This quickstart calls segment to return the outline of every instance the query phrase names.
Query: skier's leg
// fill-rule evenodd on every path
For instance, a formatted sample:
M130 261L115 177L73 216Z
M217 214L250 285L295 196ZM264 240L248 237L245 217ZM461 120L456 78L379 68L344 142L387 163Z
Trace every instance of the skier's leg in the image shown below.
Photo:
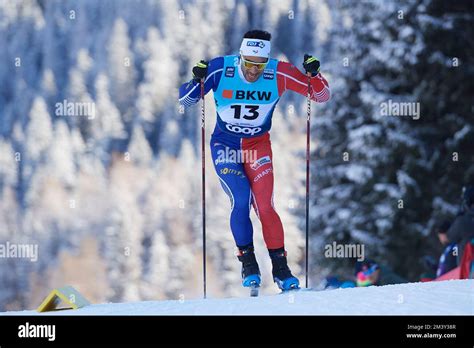
M229 197L231 201L231 210L230 223L235 242L239 250L237 257L242 264L242 285L254 289L259 286L261 281L259 268L255 257L253 245L253 230L250 218L251 193L249 181L245 174L242 162L231 161L222 154L228 153L228 147L225 145L216 141L211 141L211 146L214 165L222 186ZM255 292L251 293L255 296Z
M253 197L252 202L255 210L262 224L263 236L268 249L279 249L284 247L284 232L281 220L274 207L273 200L273 190L274 182L271 143L266 137L256 142L251 140L243 139L242 147L250 151L256 151L252 161L245 162L245 173L249 179Z
M284 232L280 217L275 210L273 202L273 186L274 182L273 171L273 160L270 140L268 134L258 139L244 141L242 146L256 151L256 155L254 160L245 163L245 171L249 179L253 195L253 204L262 224L263 234L272 262L272 272L274 280L281 290L286 290L294 289L299 287L299 282L297 278L292 275L287 263L286 252L284 248Z
M236 162L232 162L227 159L222 157L226 152L226 145L217 142L211 142L211 150L214 166L222 187L230 199L231 203L230 225L236 245L240 248L252 245L253 241L253 229L250 217L251 193L249 181L245 174L243 164Z

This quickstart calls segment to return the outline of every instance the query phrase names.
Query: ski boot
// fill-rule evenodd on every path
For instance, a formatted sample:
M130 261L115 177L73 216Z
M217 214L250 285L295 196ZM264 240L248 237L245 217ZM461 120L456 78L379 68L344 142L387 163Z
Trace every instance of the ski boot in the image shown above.
M274 281L280 289L284 292L286 291L299 289L299 280L292 275L287 263L286 251L282 248L278 249L269 251L273 267L272 272L273 277Z
M239 250L238 258L242 263L242 286L251 288L251 296L258 296L258 289L261 283L261 278L258 264L256 260L253 246L249 246Z

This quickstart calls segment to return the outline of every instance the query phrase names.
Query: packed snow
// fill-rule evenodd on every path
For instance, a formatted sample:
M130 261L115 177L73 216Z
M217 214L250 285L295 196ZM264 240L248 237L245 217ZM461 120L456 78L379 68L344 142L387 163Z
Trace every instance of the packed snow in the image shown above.
M447 281L420 283L413 283L361 288L352 288L318 291L309 291L305 290L270 296L262 296L255 298L201 299L120 303L96 304L76 310L63 310L56 312L44 313L48 315L474 315L474 280L452 280ZM3 312L2 315L40 315L35 311Z

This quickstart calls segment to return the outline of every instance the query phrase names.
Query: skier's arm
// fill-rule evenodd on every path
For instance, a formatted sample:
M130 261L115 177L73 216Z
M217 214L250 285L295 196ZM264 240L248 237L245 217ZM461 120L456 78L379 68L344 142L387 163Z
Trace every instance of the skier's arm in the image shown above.
M186 107L192 106L198 102L201 96L200 84L199 80L193 78L193 79L185 83L180 87L179 92L179 100L180 104ZM211 89L216 90L220 79L223 67L223 57L218 57L209 61L207 68L207 73L204 84L205 94L207 94Z
M307 85L308 77L292 64L287 62L279 61L277 69L277 76L279 95L281 95L287 90L293 91L305 96L307 95L308 91ZM315 76L310 78L311 88L312 93L311 100L322 103L328 101L330 98L330 92L328 83L321 73L319 73Z

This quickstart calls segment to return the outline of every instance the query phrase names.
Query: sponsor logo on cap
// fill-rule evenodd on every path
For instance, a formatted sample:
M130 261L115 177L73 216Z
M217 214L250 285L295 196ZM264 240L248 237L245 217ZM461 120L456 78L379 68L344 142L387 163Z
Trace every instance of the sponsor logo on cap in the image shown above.
M262 41L248 41L247 44L247 46L256 47L264 48L265 46L264 42Z

